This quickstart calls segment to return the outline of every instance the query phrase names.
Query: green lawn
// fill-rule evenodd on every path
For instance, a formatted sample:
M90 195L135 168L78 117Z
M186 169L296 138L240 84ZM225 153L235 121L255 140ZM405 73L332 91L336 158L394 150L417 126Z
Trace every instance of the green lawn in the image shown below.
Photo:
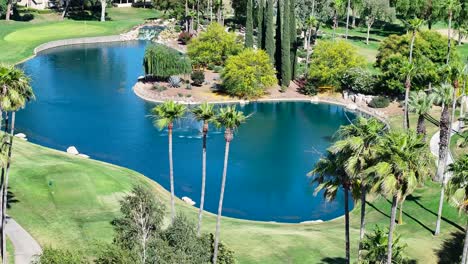
M456 134L452 136L450 144L450 150L452 154L455 159L465 154L468 154L468 147L461 148L459 143L462 141L462 137L460 135Z
M0 45L3 49L0 53L0 62L5 63L16 63L32 55L35 47L39 45L50 41L69 38L110 35L122 33L141 23L146 19L153 18L158 16L158 11L150 9L122 8L111 8L107 10L111 21L102 22L96 21L77 21L68 19L61 21L57 14L36 14L35 19L29 22L18 22L14 21L8 22L4 21L0 21Z
M94 244L104 241L110 242L112 235L111 220L118 215L118 201L135 184L143 184L151 187L160 198L168 203L169 195L160 185L131 170L92 160L74 157L67 154L22 141L17 139L15 143L11 179L11 190L18 202L12 204L9 214L23 226L43 245L84 251L89 254L93 254ZM323 260L344 257L344 241L343 218L323 223L305 224L281 224L247 221L224 218L222 224L222 240L235 250L239 263L317 263ZM439 188L438 184L428 183L405 203L405 224L396 228L408 245L408 255L422 263L436 263L436 252L443 242L450 240L450 233L457 230L464 222L459 217L456 209L446 205L444 209L444 215L448 220L442 222L443 235L433 238L432 231L435 225ZM368 228L372 228L375 224L388 225L389 219L390 204L388 200L381 198L373 202L367 213ZM351 215L351 231L353 256L356 251L359 226L359 210L355 209ZM195 220L197 210L178 200L177 204L178 210L183 212ZM211 214L204 218L204 232L214 232L215 217Z

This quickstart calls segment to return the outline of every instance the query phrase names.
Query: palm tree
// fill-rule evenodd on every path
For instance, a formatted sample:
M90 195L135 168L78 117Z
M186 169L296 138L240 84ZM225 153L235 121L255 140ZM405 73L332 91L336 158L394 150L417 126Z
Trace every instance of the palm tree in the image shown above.
M374 158L374 147L378 144L381 137L385 132L385 124L374 118L367 119L365 118L359 117L355 122L349 125L340 127L337 133L340 140L334 143L330 149L333 154L340 154L345 156L345 172L356 182L357 190L353 190L353 193L360 196L361 210L360 235L360 239L358 259L360 259L362 247L361 243L365 233L366 195L369 189L367 175L362 173L373 164Z
M345 221L345 240L346 262L348 264L350 263L350 246L349 223L349 194L352 189L352 180L346 172L345 166L347 156L340 153L334 154L329 149L327 156L320 159L315 165L315 168L307 175L315 177L311 181L318 184L314 191L315 196L319 192L323 190L323 194L327 201L331 201L335 199L339 189L343 187L344 193Z
M388 229L384 229L378 226L377 225L372 234L367 234L363 242L363 250L365 251L364 260L366 260L362 263L385 263L387 258L388 238ZM404 249L407 248L405 244L400 243L400 236L395 233L395 238L393 241L392 260L396 263L406 263L403 254Z
M314 27L317 29L315 29L317 32L319 21L313 16L309 16L305 22L306 28L307 28L305 41L306 47L306 73L308 72L308 68L310 63L310 59L312 42L311 43L312 37L312 32Z
M174 121L183 117L186 111L186 106L181 104L176 103L173 101L167 101L161 104L160 104L152 109L152 115L154 119L154 124L161 130L167 127L168 131L169 158L170 187L171 195L171 221L173 221L175 217L175 202L174 183L173 166L172 143L172 139L173 125Z
M220 196L219 203L216 226L215 238L213 259L212 260L213 264L216 264L218 255L218 247L220 236L220 229L222 209L225 189L227 172L229 152L230 143L233 139L234 131L243 123L247 120L248 116L245 116L242 111L237 111L235 106L229 106L220 109L218 114L216 117L216 124L221 127L224 127L225 129L224 137L226 142L225 151L223 172L222 179Z
M449 165L448 170L453 174L447 186L447 195L450 203L455 206L459 208L459 212L468 213L468 154L465 154L453 163ZM461 263L467 263L468 253L468 223L467 223L465 232L466 232Z
M5 112L4 134L1 141L1 154L4 159L2 163L0 194L1 208L0 207L1 217L1 252L3 263L6 263L6 239L5 232L6 214L7 194L9 175L15 123L15 112L25 106L26 102L34 98L34 94L31 87L29 78L23 71L12 66L0 66L0 119ZM11 122L9 119L9 113L11 113Z
M413 52L416 35L417 32L422 25L423 24L423 20L416 18L410 20L406 23L408 27L408 29L412 32L410 45L409 60L409 64L407 67L408 69L406 73L405 88L405 96L404 121L404 125L405 129L409 129L410 125L409 124L409 114L408 103L411 84L412 75L414 67L413 66Z
M457 11L461 6L459 0L446 0L446 7L448 14L448 46L446 64L448 65L450 61L451 46L451 42L452 34L451 35L452 27L452 23L453 15L454 11Z
M395 227L396 212L398 202L400 202L400 219L402 212L402 207L405 197L411 193L425 178L428 174L429 157L427 147L421 136L410 130L403 133L399 132L392 132L384 136L380 144L376 149L378 163L367 170L366 173L372 174L375 178L373 190L387 196L392 197L391 217L390 222L388 240L387 259L387 263L392 263L392 252L393 234Z
M451 122L450 117L449 108L452 102L454 90L452 85L446 83L442 85L437 87L436 86L433 92L435 96L435 102L442 105L442 111L440 121L439 153L437 169L436 180L442 183L437 220L434 234L437 235L440 233L440 227L444 197L445 188L446 184L445 174L448 152L448 147L449 141L451 134Z
M193 109L192 112L196 119L203 122L203 126L202 131L203 135L202 156L202 179L201 194L199 211L198 220L197 235L200 236L200 233L202 221L202 215L204 204L205 191L206 177L206 146L207 136L209 128L209 123L214 121L216 114L213 105L207 103L203 103L203 104Z
M349 20L350 16L349 12L351 8L351 0L348 0L346 10L347 19L346 20L346 31L345 38L348 39L349 24Z
M415 91L410 93L409 100L409 110L417 114L418 116L417 133L423 135L423 139L426 140L426 135L425 116L431 109L433 105L434 99L434 95L429 95L423 91Z

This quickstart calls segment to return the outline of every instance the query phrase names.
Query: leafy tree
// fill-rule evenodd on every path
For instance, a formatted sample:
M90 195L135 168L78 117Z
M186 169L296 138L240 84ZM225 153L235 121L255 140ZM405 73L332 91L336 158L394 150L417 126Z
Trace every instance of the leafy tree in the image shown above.
M399 0L395 1L395 5L396 11L399 17L404 20L409 20L415 18L424 19L427 23L430 30L433 24L442 19L443 5L446 0Z
M157 44L154 44L147 47L145 53L143 63L145 74L158 78L165 79L169 78L170 76L182 74L187 74L192 71L191 64L190 60L185 56L181 54L177 51L166 46Z
M265 93L266 89L274 85L277 81L275 75L275 70L272 65L269 56L262 50L247 49L235 56L231 56L227 61L224 70L222 74L223 84L227 92L232 95L244 98L253 98L261 96Z
M217 216L215 237L212 262L214 264L216 264L218 260L219 250L218 246L219 246L220 237L221 219L223 203L226 182L228 163L230 142L233 140L234 132L243 122L244 124L248 117L247 117L241 112L236 110L235 106L228 106L220 109L216 119L217 124L225 129L224 137L226 142L225 151L223 171L220 196Z
M7 8L7 1L9 0L0 0L0 18L4 16L6 14Z
M173 101L167 101L162 103L152 109L152 113L154 120L154 124L161 130L167 127L168 129L169 160L170 187L171 193L171 220L173 221L175 217L175 203L174 182L173 167L172 142L173 122L183 117L186 111L186 106L176 103Z
M33 264L61 264L65 263L70 264L90 264L91 262L87 260L84 256L79 253L73 252L66 250L54 249L49 247L45 247L43 251L39 258Z
M384 229L378 226L377 225L372 234L367 234L363 241L364 259L358 263L366 264L370 264L385 263L387 259L387 255L388 241L389 234L388 229ZM395 238L393 242L392 259L393 263L411 263L404 258L403 253L407 245L400 242L400 236L395 234Z
M418 185L423 182L429 172L428 168L430 160L427 146L420 135L416 135L412 130L403 133L399 132L391 132L383 137L382 141L376 148L376 157L377 163L366 171L366 173L373 175L373 190L387 196L392 197L392 201L387 252L387 263L392 263L393 251L392 253L393 238L393 234L395 227L397 204L400 203L400 212L399 223L402 224L403 203L407 195L411 194Z
M266 0L265 17L265 49L270 58L271 62L275 63L275 46L274 25L274 0Z
M283 9L281 13L282 17L282 21L281 28L282 26L281 35L281 86L289 87L291 79L292 74L291 67L291 37L290 28L291 30L290 23L290 4L289 0L283 0Z
M326 157L320 159L315 165L315 168L307 175L313 176L312 183L318 184L314 193L315 195L323 190L323 194L327 201L331 201L335 199L338 192L341 188L344 190L344 199L345 221L345 241L346 263L350 264L350 246L349 223L349 196L352 189L353 181L346 171L346 162L347 156L340 153L335 154L330 150L328 150Z
M135 252L128 249L123 248L116 244L114 243L102 246L98 248L99 252L98 251L96 259L93 263L100 264L121 264L134 263L138 263L140 260Z
M200 236L202 220L202 216L204 205L205 192L206 178L206 148L207 136L209 128L209 124L215 121L216 113L213 104L203 103L197 107L192 110L192 112L197 121L203 122L203 127L202 131L203 135L202 156L202 177L201 196L199 209L198 220L197 235Z
M417 128L416 130L418 134L423 135L424 140L426 140L426 132L425 119L425 115L428 114L432 107L434 99L434 95L429 95L423 91L412 91L409 97L409 110L417 114L418 116Z
M468 154L465 154L453 163L449 165L448 170L452 175L447 186L447 197L450 203L454 206L458 208L461 213L467 214L468 210ZM466 232L461 263L466 263L468 256L468 224L465 231Z
M367 31L366 44L368 45L369 43L370 31L373 25L376 20L391 21L395 14L395 10L389 6L389 0L363 0L362 5L361 16L365 17L365 21L367 26Z
M361 210L360 235L359 260L361 255L361 242L364 237L365 229L366 196L371 186L367 183L372 182L368 174L364 173L368 168L374 164L374 149L379 143L382 136L386 131L384 124L375 118L368 119L360 117L351 124L346 126L341 126L337 133L339 140L334 143L328 150L335 155L339 155L343 157L345 161L343 165L344 171L350 178L353 183L353 196L360 196Z
M318 43L311 58L311 63L315 66L310 68L308 78L316 80L318 85L323 86L330 86L334 88L340 87L340 81L348 69L352 68L365 67L365 59L358 55L356 49L350 44L348 42L340 41L333 42L329 41L323 41Z
M246 14L247 12L246 18L247 16L246 23L245 42L245 47L248 48L253 48L253 41L254 43L253 34L253 0L247 0L247 5Z
M242 44L234 33L230 33L226 32L224 27L218 23L213 23L208 26L206 31L201 33L188 44L188 54L194 64L200 66L207 66L208 64L223 65L225 61L229 56L238 54L242 49Z
M375 94L376 92L377 77L373 73L372 71L366 68L357 67L355 68L351 68L346 71L341 79L341 85L342 89L347 89L357 93L370 94Z

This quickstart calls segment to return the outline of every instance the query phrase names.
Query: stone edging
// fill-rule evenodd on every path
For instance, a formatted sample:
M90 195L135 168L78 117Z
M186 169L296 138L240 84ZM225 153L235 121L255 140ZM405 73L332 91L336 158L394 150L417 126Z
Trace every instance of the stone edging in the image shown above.
M114 42L118 42L127 40L126 38L121 35L112 35L110 36L87 37L80 38L76 38L60 40L52 41L42 44L38 46L34 49L34 55L37 55L38 53L48 49L54 48L62 46L74 45L83 44L97 43Z

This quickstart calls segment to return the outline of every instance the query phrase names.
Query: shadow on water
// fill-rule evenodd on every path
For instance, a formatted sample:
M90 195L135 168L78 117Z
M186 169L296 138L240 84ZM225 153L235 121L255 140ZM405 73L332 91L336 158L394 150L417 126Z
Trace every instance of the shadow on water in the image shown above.
M342 264L346 263L346 259L341 257L325 257L327 258L323 258L320 263L325 264Z
M412 201L423 209L435 216L437 216L437 213L429 209L422 204L420 202L421 196L413 196L411 195L407 197L407 200ZM459 225L456 223L442 216L442 220L447 223L460 230L460 231L464 231L464 228ZM407 215L406 212L405 215ZM431 231L432 233L434 232L432 231Z
M441 264L445 264L460 263L464 242L464 232L452 232L450 236L445 240L443 242L440 248L435 250L435 252L438 258L438 262L437 263Z

